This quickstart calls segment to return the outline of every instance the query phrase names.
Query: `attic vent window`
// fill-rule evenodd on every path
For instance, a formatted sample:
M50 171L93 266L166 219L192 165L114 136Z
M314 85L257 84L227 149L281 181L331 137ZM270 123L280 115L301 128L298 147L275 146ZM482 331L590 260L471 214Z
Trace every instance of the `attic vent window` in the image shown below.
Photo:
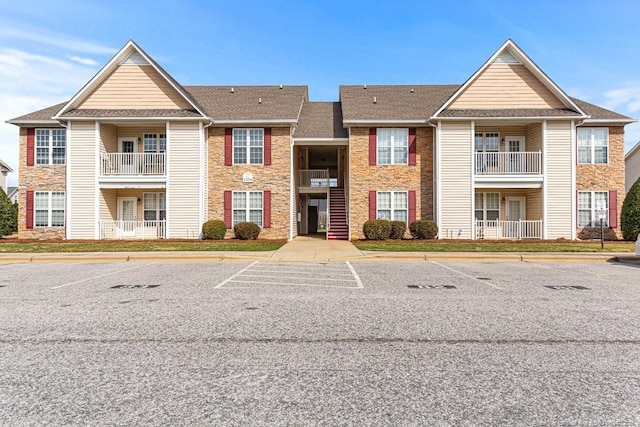
M138 52L133 52L123 60L120 63L120 65L150 65L148 61Z
M501 64L521 64L521 62L509 52L505 50L495 59L494 63Z

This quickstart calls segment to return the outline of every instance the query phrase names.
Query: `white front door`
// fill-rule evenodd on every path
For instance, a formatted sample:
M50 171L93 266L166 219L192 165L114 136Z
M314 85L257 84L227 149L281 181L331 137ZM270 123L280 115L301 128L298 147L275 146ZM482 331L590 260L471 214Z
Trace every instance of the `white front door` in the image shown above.
M505 232L505 237L512 238L522 238L519 220L525 220L525 198L521 197L507 197L505 200L506 221L507 220Z
M522 173L527 172L522 168L525 168L526 163L523 158L524 154L520 154L525 151L525 138L521 136L517 137L505 137L505 148L508 153L507 156L507 165L506 163L507 172L514 173Z
M137 198L133 197L120 197L118 200L118 231L120 237L135 237L137 216Z

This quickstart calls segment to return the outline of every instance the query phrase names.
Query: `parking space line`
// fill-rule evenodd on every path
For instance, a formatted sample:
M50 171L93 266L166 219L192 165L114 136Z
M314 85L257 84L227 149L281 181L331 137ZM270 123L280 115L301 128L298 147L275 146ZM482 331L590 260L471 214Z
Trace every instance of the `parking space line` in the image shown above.
M449 270L458 274L474 280L481 283L489 286L499 290L503 290L504 289L500 287L487 282L482 280L477 279L477 278L465 273L447 266L434 261L430 261L428 262L432 263Z
M310 265L305 263L305 269L307 270L326 271L345 271L345 269L343 268L337 268L329 267L329 268L322 265ZM277 266L283 269L287 269L296 271L300 269L300 266L290 265L274 264L270 263L271 265L276 266Z
M363 289L365 287L364 286L359 276L353 267L350 263L351 262L346 261L345 263L349 268L357 284L359 289Z
M157 264L157 262L154 262L146 264L137 266L121 270L100 275L85 279L67 283L59 286L52 287L49 289L58 289L69 286L89 281L116 274L141 268L146 267L150 265Z
M233 279L235 280L230 281L234 283L257 284L275 285L288 286L315 287L326 288L351 289L359 289L358 287L348 286L323 285L321 284L299 283L290 283L272 282L250 281L246 281Z
M261 273L278 273L282 274L283 272L284 271L272 270L264 270L257 268L259 269L253 269L252 272ZM287 274L292 273L300 274L313 275L317 275L318 273L319 272L299 271L290 271L292 272L287 272ZM341 274L352 278L352 274L346 270L342 270ZM336 270L334 271L337 273L331 273L337 275L338 271Z
M239 275L246 271L253 266L258 263L258 261L254 261L254 262L225 280L214 287L214 289L219 289Z
M323 278L312 278L313 280L322 281L330 281L351 282L355 280L353 278L345 279ZM258 274L242 274L241 277L251 277L268 278L281 279L275 276L270 276ZM289 276L288 274L287 279L294 279L309 280L309 277L303 277ZM277 283L276 281L271 283Z

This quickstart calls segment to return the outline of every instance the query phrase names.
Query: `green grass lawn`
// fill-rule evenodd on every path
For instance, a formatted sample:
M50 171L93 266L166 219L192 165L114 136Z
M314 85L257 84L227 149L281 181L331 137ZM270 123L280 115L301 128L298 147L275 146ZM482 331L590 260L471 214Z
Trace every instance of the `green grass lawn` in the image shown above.
M107 241L35 241L23 242L18 240L0 239L0 253L32 253L55 252L126 252L149 251L271 251L279 248L286 242L282 241L244 241L236 240L208 241L192 240L188 241L174 240L130 241L121 240Z
M364 251L425 252L594 252L635 252L635 242L605 242L603 251L600 246L600 242L554 241L444 241L440 240L420 241L363 241L353 241L357 248Z

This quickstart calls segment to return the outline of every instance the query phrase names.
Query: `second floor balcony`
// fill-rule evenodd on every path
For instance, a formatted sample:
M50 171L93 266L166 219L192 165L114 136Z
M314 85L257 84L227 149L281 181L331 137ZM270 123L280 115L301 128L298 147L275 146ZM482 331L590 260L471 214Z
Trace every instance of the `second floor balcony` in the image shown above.
M542 156L541 152L475 152L474 157L475 163L474 174L478 176L497 176L501 175L516 176L542 175Z
M165 153L112 153L102 152L100 156L100 176L164 176L166 173L166 158Z

